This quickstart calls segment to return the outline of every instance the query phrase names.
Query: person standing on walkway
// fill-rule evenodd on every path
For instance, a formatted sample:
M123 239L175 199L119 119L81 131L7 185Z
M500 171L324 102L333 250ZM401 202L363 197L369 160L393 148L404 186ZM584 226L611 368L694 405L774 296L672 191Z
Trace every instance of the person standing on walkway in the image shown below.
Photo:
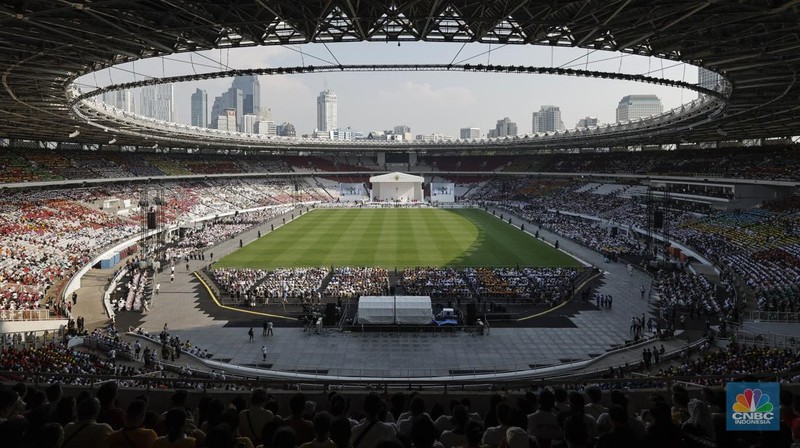
M171 273L170 277L170 281L171 283L174 282L175 275L173 274L175 273Z
M643 298L644 300L645 296L646 289L644 285L643 284L640 289L641 297L642 300Z
M141 349L141 345L139 341L137 340L134 345L135 355L135 359L137 359L138 360L140 355Z
M254 332L252 327L251 326L248 332L249 338L249 342L253 342L254 340Z
M157 282L155 286L155 294L158 295L160 291L160 282Z
M268 323L265 319L262 323L262 336L267 336Z
M262 357L263 361L266 361L267 353L267 347L264 345L263 344L261 349L262 353Z
M271 321L270 320L267 324L267 335L269 336L273 336L273 322Z

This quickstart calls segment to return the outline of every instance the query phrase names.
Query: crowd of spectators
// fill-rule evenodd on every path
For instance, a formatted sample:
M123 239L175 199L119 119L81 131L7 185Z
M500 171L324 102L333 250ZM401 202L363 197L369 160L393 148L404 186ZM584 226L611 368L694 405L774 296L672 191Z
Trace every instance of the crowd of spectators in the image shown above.
M662 309L687 312L698 315L702 314L711 315L719 314L722 309L717 293L717 286L702 275L695 275L682 271L661 269L656 273L653 285L655 292L654 298L656 302Z
M407 295L425 295L435 298L441 298L458 297L467 298L472 296L472 292L462 272L453 268L439 268L420 267L416 268L406 268L403 272L401 283Z
M270 272L262 283L256 287L254 291L257 297L262 298L267 303L274 298L279 300L296 298L305 301L313 301L318 300L323 281L328 275L330 271L326 268L280 268Z
M717 350L708 352L692 359L684 359L673 365L662 367L656 372L650 372L660 377L691 377L694 383L709 385L718 385L723 383L722 379L716 378L703 378L709 375L752 375L764 373L795 372L800 366L800 352L788 349L731 344L727 350Z
M536 303L557 304L570 297L573 292L573 283L579 272L577 269L565 268L466 268L464 272L467 282L478 297L487 298L519 298L531 300Z
M243 299L247 300L246 295L258 285L267 276L268 272L260 269L236 268L217 268L212 271L214 281L221 287L223 292L239 300Z
M40 388L21 384L0 387L0 428L7 448L45 447L72 448L83 446L154 448L174 447L197 448L222 448L241 447L288 448L469 447L493 448L570 447L622 448L643 446L674 447L718 446L736 448L746 446L788 448L797 437L799 408L789 405L797 400L789 391L781 391L781 399L789 401L780 408L780 432L728 432L725 428L724 394L716 388L705 388L693 394L676 384L669 394L654 394L644 401L634 402L624 390L605 391L593 386L578 391L554 387L535 388L515 396L491 395L485 408L474 408L469 397L442 403L435 397L414 392L382 396L374 392L358 398L360 405L351 407L351 397L332 391L322 400L312 400L301 391L279 398L260 388L227 396L204 395L197 403L186 389L173 391L165 407L155 407L144 394L121 403L118 384L112 381L103 384L93 393L87 390L74 396L66 394L59 383Z
M325 288L323 294L326 297L346 299L355 299L364 295L387 295L389 291L389 281L388 272L385 268L371 267L338 267L333 270L333 274Z

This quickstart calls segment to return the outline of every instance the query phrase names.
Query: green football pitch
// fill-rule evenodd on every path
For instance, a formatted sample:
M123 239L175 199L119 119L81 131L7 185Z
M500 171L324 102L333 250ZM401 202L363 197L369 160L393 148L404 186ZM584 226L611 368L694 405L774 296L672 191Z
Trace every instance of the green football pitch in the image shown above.
M269 270L281 267L351 266L378 266L392 269L417 266L434 267L501 267L505 266L544 267L573 267L579 265L574 259L483 211L475 209L318 209L305 214L220 260L215 267L261 268Z

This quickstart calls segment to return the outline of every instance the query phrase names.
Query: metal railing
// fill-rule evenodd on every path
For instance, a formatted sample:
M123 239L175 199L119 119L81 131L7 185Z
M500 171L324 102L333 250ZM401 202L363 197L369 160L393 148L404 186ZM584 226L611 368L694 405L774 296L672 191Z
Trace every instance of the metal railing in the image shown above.
M0 314L0 321L25 321L48 320L66 319L66 316L60 316L56 313L51 314L50 310L46 309L31 309L29 310L3 310Z
M767 311L762 311L754 310L752 311L748 311L744 313L743 318L745 322L749 321L756 322L771 322L794 323L800 323L800 312Z
M798 346L799 338L794 336L777 334L756 332L747 330L738 330L734 333L735 341L740 344L745 345L767 347L786 349L794 349Z

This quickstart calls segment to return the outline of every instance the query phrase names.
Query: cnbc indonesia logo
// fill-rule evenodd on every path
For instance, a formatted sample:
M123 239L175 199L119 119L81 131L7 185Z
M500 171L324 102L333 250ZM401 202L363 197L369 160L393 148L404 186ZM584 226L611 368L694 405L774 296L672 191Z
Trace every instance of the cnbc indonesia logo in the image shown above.
M737 383L729 383L728 392L729 404L728 429L753 430L763 430L778 429L779 422L775 417L775 406L771 401L770 393L777 398L779 392L777 383L773 385L767 383L747 385L743 384L738 388L734 387ZM740 389L741 393L736 393L736 389ZM742 391L741 386L748 386Z

